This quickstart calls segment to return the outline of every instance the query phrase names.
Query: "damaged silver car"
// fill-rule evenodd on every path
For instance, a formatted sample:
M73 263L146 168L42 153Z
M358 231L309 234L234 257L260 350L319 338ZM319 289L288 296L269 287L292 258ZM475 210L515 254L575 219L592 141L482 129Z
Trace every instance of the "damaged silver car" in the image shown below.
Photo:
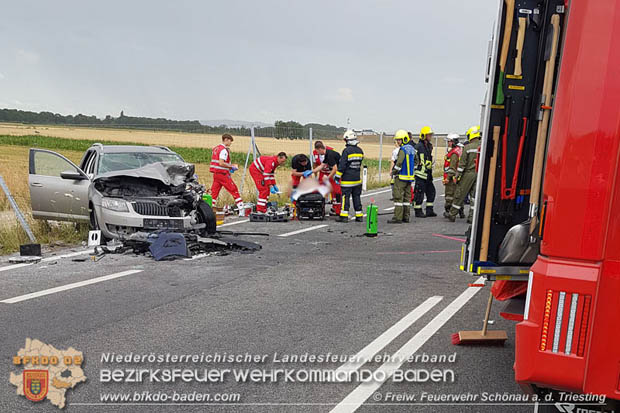
M199 234L213 234L215 230L215 217L209 205L201 199L206 188L198 182L193 164L185 163L179 155L164 147L115 145L109 146L95 144L85 153L79 167L60 154L43 149L30 149L29 184L33 216L40 219L79 221L89 222L92 229L100 229L104 239L124 238L138 231L172 230L178 232L195 232Z

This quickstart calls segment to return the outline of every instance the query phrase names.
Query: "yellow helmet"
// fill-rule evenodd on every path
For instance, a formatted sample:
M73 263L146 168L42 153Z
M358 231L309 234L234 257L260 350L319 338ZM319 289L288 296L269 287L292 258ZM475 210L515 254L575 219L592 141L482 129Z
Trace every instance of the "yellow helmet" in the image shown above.
M421 140L425 140L426 139L428 135L432 135L433 133L433 132L430 126L424 126L420 131L420 138Z
M481 137L480 126L472 126L467 130L466 135L469 141L470 140L471 140L478 137L478 138Z
M402 140L403 144L404 144L408 143L410 139L409 136L408 132L405 130L401 129L396 132L394 136L394 140Z

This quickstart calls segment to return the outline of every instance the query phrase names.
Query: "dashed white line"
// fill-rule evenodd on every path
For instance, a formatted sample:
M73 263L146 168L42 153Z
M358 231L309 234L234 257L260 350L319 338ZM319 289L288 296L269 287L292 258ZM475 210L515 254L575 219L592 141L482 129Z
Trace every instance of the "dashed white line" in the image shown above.
M429 298L417 307L374 340L360 351L356 355L353 359L354 361L346 363L339 368L336 373L351 372L355 371L364 364L412 325L416 321L430 310L444 298L440 296L434 296Z
M392 356L393 361L389 361L380 366L376 371L382 373L375 376L385 378L381 381L371 381L363 383L357 387L331 411L332 413L353 412L359 408L372 394L380 388L385 381L393 375L395 371L399 369L405 361L419 349L423 345L465 305L480 289L479 287L469 287L445 308ZM485 278L481 277L474 283L483 283Z
M8 266L0 267L0 272L32 265L42 262L46 262L53 261L59 259L66 258L70 258L76 256L93 253L94 251L92 248L87 250L74 252L60 255L43 258L38 262L32 263L22 263L10 265Z
M219 227L223 227L240 224L243 223L251 221L249 219L245 219L245 220L238 221L227 223L220 225L216 226L219 228Z
M391 187L390 189L387 189L371 193L368 193L361 195L361 198L368 197L368 196L372 196L384 193L390 192L392 191Z
M391 211L395 209L395 207L394 206L387 208L383 209L383 211Z
M23 295L3 300L0 303L12 304L55 293L89 285L133 274L142 272L142 270L128 270L121 272L112 274L74 283L69 284Z
M286 233L278 235L280 237L286 237L306 232L311 231L329 226L326 224L321 224L323 225L319 225L306 228Z

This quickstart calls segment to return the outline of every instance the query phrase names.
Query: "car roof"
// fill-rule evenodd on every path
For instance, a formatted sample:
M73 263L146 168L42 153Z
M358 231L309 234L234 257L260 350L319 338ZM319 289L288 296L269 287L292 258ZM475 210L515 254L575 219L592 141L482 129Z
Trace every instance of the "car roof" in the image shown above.
M111 145L93 144L92 147L98 149L99 152L104 153L156 153L177 154L168 148L163 146L150 146L128 145Z

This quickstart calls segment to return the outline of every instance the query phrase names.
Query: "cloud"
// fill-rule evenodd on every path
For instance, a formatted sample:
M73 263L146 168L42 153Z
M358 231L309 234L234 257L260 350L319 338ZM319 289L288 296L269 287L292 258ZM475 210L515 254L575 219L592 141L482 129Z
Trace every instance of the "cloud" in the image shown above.
M329 100L339 102L353 102L354 100L353 93L352 89L348 88L338 88L335 92L328 95L327 98Z
M17 51L17 61L21 63L29 64L33 65L38 63L39 61L39 56L37 53L21 49Z

